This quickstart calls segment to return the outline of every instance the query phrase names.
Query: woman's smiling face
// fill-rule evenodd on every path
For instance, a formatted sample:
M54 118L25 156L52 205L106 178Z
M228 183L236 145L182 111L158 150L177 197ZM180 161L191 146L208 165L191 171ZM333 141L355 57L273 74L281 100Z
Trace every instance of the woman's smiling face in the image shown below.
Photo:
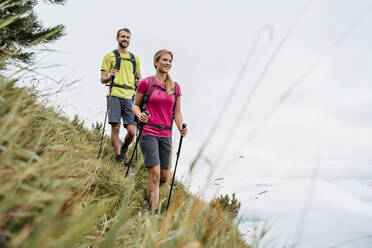
M168 73L172 65L172 58L170 54L168 53L161 55L159 59L155 64L156 67L158 72L164 73Z

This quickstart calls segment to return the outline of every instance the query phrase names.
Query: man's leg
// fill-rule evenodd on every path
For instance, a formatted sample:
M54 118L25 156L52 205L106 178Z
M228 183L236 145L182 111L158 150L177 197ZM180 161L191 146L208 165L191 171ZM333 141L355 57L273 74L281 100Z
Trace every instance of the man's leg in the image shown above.
M170 167L167 169L161 169L160 176L160 183L159 185L161 186L169 181L170 173Z
M108 120L111 125L111 143L114 149L114 153L116 157L117 162L122 162L123 159L120 155L120 144L119 133L120 129L121 107L120 99L117 97L112 96L111 98L107 98L107 104L109 104Z
M123 150L127 150L129 146L133 141L135 136L136 130L136 126L134 125L127 125L126 128L127 129L127 133L124 139Z
M127 133L124 139L124 142L122 147L121 148L121 152L122 156L125 156L125 154L129 146L132 142L134 139L136 131L136 122L134 122L134 115L132 111L132 105L129 99L122 99L122 104L123 106L121 115L123 120L123 124L126 129L127 129Z
M120 155L120 142L119 135L120 127L120 123L115 123L111 124L111 143L114 149L115 156Z

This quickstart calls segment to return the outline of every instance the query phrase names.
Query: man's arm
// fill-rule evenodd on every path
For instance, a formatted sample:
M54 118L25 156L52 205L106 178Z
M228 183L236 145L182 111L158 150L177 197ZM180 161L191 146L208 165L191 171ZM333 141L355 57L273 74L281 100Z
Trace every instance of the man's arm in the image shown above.
M141 73L137 73L136 76L135 83L136 87L137 87L139 83L142 79Z
M115 77L118 71L119 70L117 70L113 68L112 64L115 60L115 57L113 53L109 53L104 56L101 67L101 83L104 84L110 83L110 79L111 81L112 77Z
M142 79L141 72L141 67L139 59L136 55L135 57L136 64L135 81L135 86L137 87Z
M113 76L116 76L118 70L114 69L113 68L110 72L103 70L101 70L101 83L103 84L107 84L111 80Z

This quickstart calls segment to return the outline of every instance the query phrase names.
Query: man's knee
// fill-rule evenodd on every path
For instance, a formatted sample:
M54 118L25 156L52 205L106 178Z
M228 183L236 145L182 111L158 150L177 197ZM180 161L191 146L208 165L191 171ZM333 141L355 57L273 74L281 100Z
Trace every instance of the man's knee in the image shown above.
M159 184L160 186L166 183L167 183L168 179L167 177L167 179L163 178L161 178Z
M119 134L120 128L120 123L114 123L116 124L111 124L111 129L112 133L117 134Z
M134 137L136 133L136 126L134 125L128 125L127 128L127 132L130 137Z
M161 173L160 178L160 185L161 185L168 182L169 178L169 172L165 173Z

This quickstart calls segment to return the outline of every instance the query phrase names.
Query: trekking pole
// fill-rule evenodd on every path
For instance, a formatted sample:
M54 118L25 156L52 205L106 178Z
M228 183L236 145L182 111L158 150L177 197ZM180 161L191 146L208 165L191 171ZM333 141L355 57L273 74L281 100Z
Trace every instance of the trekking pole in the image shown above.
M136 136L138 139L139 134L138 129L136 131ZM136 163L138 159L137 158L137 148L136 151Z
M137 146L139 142L140 138L142 134L143 128L145 124L145 123L140 122L142 123L139 124L139 135L137 137L134 149L133 150L129 163L127 167L127 168L126 172L125 177L127 177L129 171L134 155L135 152L137 148ZM144 113L148 116L151 114L147 111L144 111Z
M135 150L136 162L138 161L137 155L138 155L137 149Z
M102 151L103 137L104 139L105 127L107 118L110 106L111 96L113 84L113 79L112 82L109 86L109 100L107 104L107 108L105 116L103 128L101 138L100 144L100 148L99 150L97 159L99 159L101 155Z
M170 204L171 196L173 188L173 186L175 178L176 172L178 161L180 154L183 138L183 136L181 136L180 139L179 146L178 148L176 162L175 167L172 180L171 187L170 191L167 205L166 209L168 210L168 208ZM187 124L185 123L182 124L182 129L186 128L187 126Z
M109 85L109 99L107 104L107 108L105 116L104 124L102 132L100 144L100 148L99 150L97 159L99 159L101 155L102 151L102 142L104 137L105 129L106 122L108 114L110 107L110 103L112 96L112 89L114 85L114 82L115 76L112 76L111 81L111 82ZM120 68L120 58L117 57L115 53L116 61L114 68L114 69L119 70Z

